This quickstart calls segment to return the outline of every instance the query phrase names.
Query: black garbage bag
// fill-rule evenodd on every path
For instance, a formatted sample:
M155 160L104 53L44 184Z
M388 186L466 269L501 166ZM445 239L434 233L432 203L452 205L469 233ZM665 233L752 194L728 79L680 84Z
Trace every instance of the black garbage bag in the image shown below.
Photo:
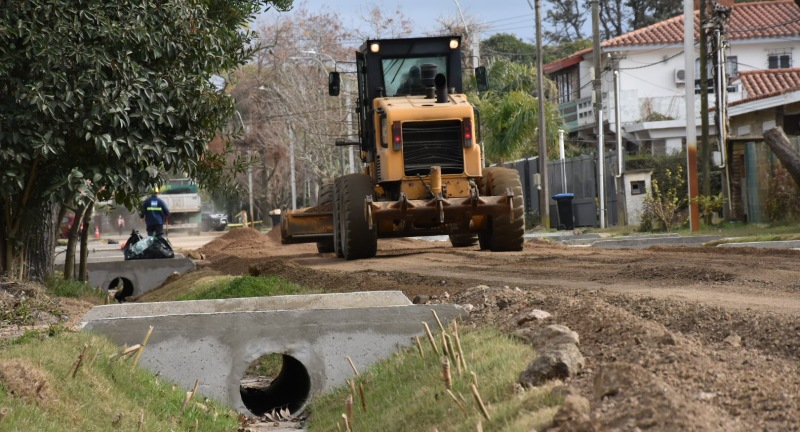
M145 259L153 259L174 258L174 252L168 240L162 237L154 236L143 238L139 232L134 229L123 248L124 260Z
M174 258L174 252L168 240L163 237L155 236L151 237L155 240L144 250L143 255L145 259L153 259L170 258Z

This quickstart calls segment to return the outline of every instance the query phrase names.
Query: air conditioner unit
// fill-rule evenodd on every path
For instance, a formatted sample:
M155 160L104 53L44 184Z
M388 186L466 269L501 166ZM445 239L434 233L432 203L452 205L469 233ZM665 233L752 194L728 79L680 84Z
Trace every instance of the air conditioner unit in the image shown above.
M685 84L686 78L685 70L683 69L675 69L674 74L674 82L677 84Z

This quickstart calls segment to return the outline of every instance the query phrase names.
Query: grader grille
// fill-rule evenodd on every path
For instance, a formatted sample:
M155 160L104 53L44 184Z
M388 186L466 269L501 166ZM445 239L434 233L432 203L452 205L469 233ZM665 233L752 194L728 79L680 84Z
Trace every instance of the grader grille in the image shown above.
M444 120L442 121L410 122L404 122L402 128L405 175L409 176L428 175L431 166L440 166L442 174L459 174L464 172L461 120Z

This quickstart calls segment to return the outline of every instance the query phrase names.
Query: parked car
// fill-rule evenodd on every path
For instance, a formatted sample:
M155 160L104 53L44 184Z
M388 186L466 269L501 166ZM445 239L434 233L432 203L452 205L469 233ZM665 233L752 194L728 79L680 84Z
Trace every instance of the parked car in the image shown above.
M62 219L60 224L59 231L59 239L66 239L69 237L69 233L72 227L74 220L74 215L70 214L66 214Z
M222 231L226 228L228 223L228 219L227 215L223 213L202 212L202 224L203 230L208 231L214 230L218 231Z

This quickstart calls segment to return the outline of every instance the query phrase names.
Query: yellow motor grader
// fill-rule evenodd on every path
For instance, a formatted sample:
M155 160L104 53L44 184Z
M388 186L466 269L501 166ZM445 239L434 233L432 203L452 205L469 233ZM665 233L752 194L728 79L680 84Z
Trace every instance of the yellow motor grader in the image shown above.
M522 188L517 170L499 167L484 168L481 151L479 113L462 91L460 36L402 39L367 40L356 53L356 73L358 80L358 97L356 104L359 127L359 144L363 172L338 177L321 188L317 206L289 212L283 215L281 226L282 244L316 242L320 253L334 252L347 260L376 256L378 238L448 235L453 247L469 247L479 242L480 248L495 251L517 251L523 248L524 220ZM338 96L340 81L337 71L329 74L329 95ZM485 77L485 70L481 69L475 76ZM486 82L479 79L479 87Z

